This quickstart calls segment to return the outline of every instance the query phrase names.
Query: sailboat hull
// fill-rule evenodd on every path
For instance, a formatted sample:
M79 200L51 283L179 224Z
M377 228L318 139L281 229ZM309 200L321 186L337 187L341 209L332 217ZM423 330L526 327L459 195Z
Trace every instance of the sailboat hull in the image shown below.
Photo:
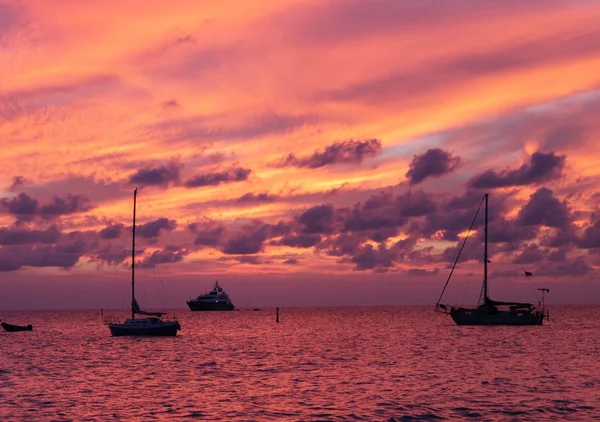
M140 319L128 320L123 323L114 323L108 324L108 326L112 336L176 336L178 331L180 330L180 324L176 321L165 321L154 318L148 318L146 319Z
M510 326L527 326L542 325L543 319L543 315L539 315L535 313L519 314L515 314L505 311L501 311L492 314L476 312L478 310L464 310L460 309L451 313L450 315L456 324L462 326L473 326L477 325L494 326L499 326L503 325Z

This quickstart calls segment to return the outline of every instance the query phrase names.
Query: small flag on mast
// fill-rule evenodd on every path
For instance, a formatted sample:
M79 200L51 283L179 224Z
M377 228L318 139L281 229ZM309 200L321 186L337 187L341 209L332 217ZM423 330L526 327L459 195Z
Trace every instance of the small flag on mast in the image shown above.
M525 276L529 277L533 275L531 272L525 271L524 272Z

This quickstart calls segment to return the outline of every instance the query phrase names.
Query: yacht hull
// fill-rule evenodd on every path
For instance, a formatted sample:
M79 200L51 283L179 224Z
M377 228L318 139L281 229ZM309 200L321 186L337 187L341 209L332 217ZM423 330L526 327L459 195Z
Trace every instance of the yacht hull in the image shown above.
M533 314L535 313L521 314L513 314L509 312L501 311L492 314L476 312L478 310L457 310L450 314L455 323L462 326L472 326L477 325L496 326L507 325L514 326L527 326L542 325L543 319L543 315Z
M112 336L176 336L177 332L180 328L178 323L170 323L154 326L147 326L133 327L127 324L109 324L108 326Z
M191 311L234 311L234 305L230 303L220 302L203 302L190 300L186 302Z

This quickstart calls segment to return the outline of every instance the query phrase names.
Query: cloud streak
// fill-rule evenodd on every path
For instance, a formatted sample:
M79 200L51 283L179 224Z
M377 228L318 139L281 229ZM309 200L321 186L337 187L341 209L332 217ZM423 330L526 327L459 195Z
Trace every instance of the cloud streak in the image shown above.
M216 186L222 184L244 181L248 179L252 171L250 169L239 167L230 168L230 169L209 173L201 174L190 178L185 182L185 186L189 188L193 188L211 186Z
M557 155L553 152L547 153L536 152L530 156L530 162L525 164L514 170L505 170L498 172L493 170L489 170L475 177L469 182L469 187L477 189L491 189L504 187L523 186L533 184L538 184L558 179L562 176L562 172L565 166L565 155Z
M279 165L283 167L304 167L314 169L336 164L356 164L361 163L364 159L374 156L379 153L382 147L380 141L375 139L360 141L352 140L337 142L329 145L322 151L316 151L311 155L303 157L298 157L293 153L284 158Z

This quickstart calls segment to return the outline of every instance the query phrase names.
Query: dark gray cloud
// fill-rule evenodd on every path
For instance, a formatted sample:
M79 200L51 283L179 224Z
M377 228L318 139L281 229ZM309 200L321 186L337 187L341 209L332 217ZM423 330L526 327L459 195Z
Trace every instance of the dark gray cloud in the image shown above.
M273 244L301 248L309 248L314 246L318 244L321 240L321 236L317 234L312 234L300 233L298 234L283 236L280 240L273 242Z
M421 190L409 190L405 193L397 196L396 200L399 206L399 211L402 216L407 217L418 217L428 215L434 213L437 209L437 205L431 194L428 194Z
M460 165L460 157L454 156L448 152L438 148L428 150L424 153L420 155L415 155L409 165L409 169L406 174L410 185L414 185L420 183L430 177L439 177L452 172Z
M116 265L121 263L129 257L130 253L123 250L123 243L114 240L122 236L125 226L120 223L112 223L98 231L79 231L61 232L56 225L43 229L30 228L28 224L23 224L0 228L0 271L14 271L24 267L57 267L67 269L76 265L84 256L91 262L102 264ZM144 265L149 266L159 263L174 262L187 252L180 247L177 252L170 245L143 261ZM142 237L153 237L158 235L161 230L169 230L174 228L176 224L174 220L159 219L138 227Z
M298 157L294 154L290 154L281 161L278 165L282 167L293 167L318 168L334 164L354 164L362 162L365 158L373 156L379 153L381 149L381 141L374 139L360 141L350 140L337 142L326 147L323 151L317 150L312 155L304 157Z
M409 237L399 241L390 246L388 246L382 242L375 246L368 243L364 243L366 239L363 235L354 233L342 233L342 234L324 239L321 243L316 246L317 250L324 252L328 255L333 256L340 257L338 262L354 264L356 270L370 270L378 272L385 272L389 271L399 262L415 262L419 261L424 262L421 258L421 251L415 251L414 248L417 243L417 237Z
M572 224L564 227L555 228L548 230L548 232L542 234L538 239L541 245L546 247L557 248L562 248L568 246L572 246L578 243L577 228Z
M67 251L61 250L61 248L54 245L39 245L37 246L29 246L7 249L9 248L0 248L0 271L14 271L24 267L57 267L65 269L71 268L78 262L81 255L76 253L71 253Z
M276 238L271 244L303 248L314 247L316 251L340 258L338 262L354 264L357 270L390 271L392 263L409 261L421 266L425 263L453 262L458 251L454 246L439 257L426 248L416 249L418 241L425 239L459 241L459 233L466 231L473 221L478 206L482 203L483 194L470 191L454 197L441 196L436 197L419 189L411 189L396 195L393 187L372 193L366 200L357 202L351 206L337 208L330 204L316 205L297 215L290 221L283 221L274 226L269 226L267 238ZM509 193L496 196L492 199L494 213L490 213L490 233L498 238L492 241L499 243L511 243L518 246L521 242L535 238L538 228L517 226L514 221L500 221L498 215L504 213L507 208L506 202L512 197ZM475 258L481 259L482 254L483 212L474 226L470 248L462 256L462 261ZM389 239L398 235L401 231L409 236L390 247ZM506 229L517 232L517 236L497 235ZM507 251L508 245L501 245L500 249ZM371 245L373 241L379 245Z
M223 243L227 231L225 227L222 223L208 219L203 221L189 224L188 229L195 234L194 245L215 247Z
M59 235L55 226L45 230L29 230L28 233L20 232L12 232L9 236L19 236L10 238L3 237L8 233L4 232L0 236L5 241L0 249L0 271L14 271L24 267L56 267L67 269L76 265L82 257L98 246L97 240L97 233L91 231L87 232L76 231Z
M288 221L280 221L275 224L276 225L271 225L270 228L270 232L272 237L277 237L286 235L292 232L293 228L293 223Z
M417 268L411 268L405 271L406 274L410 276L429 276L436 275L441 271L437 268L436 268L432 270L428 270Z
M524 164L517 169L498 172L492 170L488 170L476 176L468 182L469 187L476 189L491 189L503 187L518 186L523 186L547 182L558 179L562 176L562 172L564 168L566 159L564 155L557 155L553 152L545 154L540 152L536 152L531 155L529 163Z
M594 269L586 263L584 257L580 257L568 260L564 262L546 263L533 271L534 276L539 276L555 278L569 276L583 276L592 274Z
M142 237L146 238L150 238L159 236L161 230L168 230L166 231L174 230L177 226L176 220L169 219L165 218L160 218L137 226L136 230L136 234Z
M341 208L336 211L336 219L341 227L341 231L352 232L375 231L381 234L383 230L399 227L405 224L406 218L400 214L398 204L395 203L392 192L382 191L373 195L364 203L358 203L351 207Z
M12 178L12 182L8 189L10 191L15 191L26 183L26 178L23 176L15 176Z
M344 256L350 256L354 255L364 241L364 237L342 232L340 235L324 238L322 242L317 245L317 250L324 252L331 256L343 257Z
M441 231L441 240L454 241L460 240L458 236L461 232L465 231L470 227L475 215L475 209L466 209L449 212L441 212L428 215L423 223L418 225L418 231L425 237L439 236Z
M278 238L270 244L302 248L315 247L317 251L322 251L329 255L340 257L340 262L353 263L358 270L388 271L392 263L404 259L417 259L419 254L413 251L419 235L410 237L397 243L391 248L383 244L390 238L398 234L398 228L404 225L409 217L423 218L437 211L437 204L431 195L419 190L410 190L398 195L390 188L373 193L366 201L356 203L350 207L335 208L332 204L316 205L297 215L290 221L281 221L275 225L268 225L268 229L259 231L260 237L253 232L242 236L245 241L242 248L240 241L236 242L237 249L252 253L262 250L264 242L267 238ZM379 246L374 249L367 248L368 240L378 242ZM470 219L474 211L470 210ZM248 238L256 241L249 242Z
M567 201L561 201L554 196L552 190L542 187L531 195L529 200L519 211L516 220L517 224L523 226L541 225L550 227L561 228L565 228L571 226L571 212Z
M267 192L261 193L247 193L238 198L236 202L242 203L265 202L270 202L274 201L279 198L279 195L271 194Z
M92 176L86 177L75 175L66 174L63 178L59 179L45 181L43 184L35 184L31 183L27 184L27 193L34 198L42 198L46 196L47 192L51 192L55 195L62 198L67 196L72 192L84 192L94 204L119 201L127 198L131 198L132 190L129 189L123 190L123 182L116 182L106 179L97 178ZM76 168L81 165L73 164ZM95 165L99 163L94 161Z
M238 262L245 264L256 265L263 263L263 262L260 258L260 257L252 255L243 255L235 258Z
M547 257L548 261L553 262L565 262L567 259L567 253L572 249L564 247L560 247L560 248L552 250L548 253Z
M391 268L393 268L397 259L397 255L393 249L388 249L385 245L380 244L376 247L370 244L361 245L350 259L351 262L355 264L357 270L376 270L385 271Z
M300 230L305 233L322 233L324 234L333 232L335 220L334 215L334 206L329 204L320 205L314 206L300 214L296 219L301 226Z
M216 186L220 184L229 183L247 180L252 171L249 169L239 167L236 167L225 170L203 174L192 177L185 182L185 187L191 188L209 186Z
M6 212L18 216L33 216L39 214L39 202L35 199L31 197L24 193L21 193L16 196L11 198L1 198L0 203Z
M105 263L109 265L116 265L122 263L126 259L128 259L131 255L131 253L123 249L122 245L107 244L99 248L98 250L91 253L91 261L97 261L95 262Z
M453 211L469 209L475 211L481 202L482 203L484 196L480 191L472 190L466 190L463 194L458 196L454 196L444 204L443 209L446 211Z
M508 243L513 245L516 247L522 243L536 239L539 233L539 227L535 225L524 226L519 224L514 220L507 220L503 217L498 218L494 218L488 228L488 242L492 244L497 243ZM483 243L484 236L484 232L480 224L478 228L477 237Z
M72 214L88 211L93 208L87 196L83 195L78 195L68 194L63 198L62 198L55 195L50 203L40 206L40 214L43 216L56 216Z
M222 252L226 254L236 255L237 254L241 255L254 254L261 252L269 235L270 226L258 220L253 221L253 222L246 224L236 233L227 240L223 247Z
M410 217L422 217L436 212L437 206L431 195L427 194L420 190L409 190L402 194L395 195L392 189L377 191L363 202L359 202L350 207L336 209L336 218L341 230L354 232L365 231L371 231L368 235L373 240L380 241L397 234L397 228L404 226Z
M54 196L50 202L45 204L40 204L38 200L31 197L25 193L21 193L16 196L9 198L4 198L0 199L0 206L7 212L14 215L21 220L30 220L35 217L50 218L58 217L64 215L74 214L88 211L93 208L88 197L84 195L67 194L63 197L58 196Z
M180 171L183 166L174 161L164 165L152 167L147 167L140 169L129 178L129 183L142 187L147 186L162 186L166 187L170 184L175 184L179 182L180 178Z
M61 232L55 225L45 230L29 229L18 227L0 227L0 245L12 245L35 244L42 243L51 244L57 242L61 236Z
M138 265L143 268L153 268L157 265L164 264L176 263L182 261L186 255L190 254L190 250L182 248L178 246L172 245L166 245L163 249L151 252L152 254L144 258Z
M108 240L113 239L119 238L122 234L125 228L124 224L118 223L113 223L100 230L99 234L100 238Z
M397 262L411 262L421 259L420 253L413 250L418 239L409 237L396 243L389 247L382 243L380 243L376 246L369 244L360 245L353 253L349 261L355 264L355 270L372 270L378 272L387 272L394 268Z
M537 263L545 260L547 255L548 251L541 248L536 244L530 244L520 252L518 256L513 259L513 263L520 264L524 265Z
M590 220L585 227L581 236L578 242L578 246L581 248L591 248L591 249L600 247L600 211L597 211L591 214Z

